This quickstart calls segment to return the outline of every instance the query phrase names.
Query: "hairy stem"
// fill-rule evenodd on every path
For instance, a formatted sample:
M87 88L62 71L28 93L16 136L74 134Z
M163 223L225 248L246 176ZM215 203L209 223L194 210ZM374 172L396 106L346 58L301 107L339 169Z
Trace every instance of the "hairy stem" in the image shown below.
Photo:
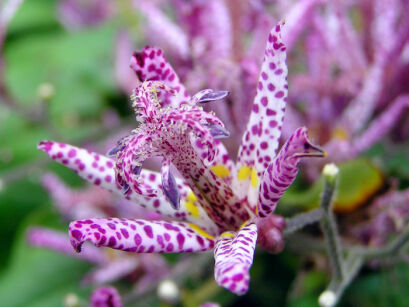
M406 226L403 232L391 242L384 247L380 248L372 249L358 249L357 248L356 253L366 259L381 258L389 256L393 256L397 254L404 246L409 240L409 225L406 225Z
M317 222L321 220L324 214L324 212L322 208L318 208L307 212L298 214L293 217L286 219L286 227L283 232L283 236L288 236L301 229L310 224Z
M325 165L323 172L325 180L323 193L320 205L323 211L323 215L320 224L325 237L325 241L327 245L327 250L331 263L334 280L343 280L344 276L344 271L343 256L336 223L332 209L332 200L336 188L338 176L338 170L335 165Z
M328 288L321 294L319 298L319 302L320 306L325 307L330 307L335 306L341 297L343 293L346 288L353 280L360 270L365 260L361 256L354 254L356 253L351 253L347 258L345 262L347 268L344 273L344 278L341 280L337 280L333 278Z

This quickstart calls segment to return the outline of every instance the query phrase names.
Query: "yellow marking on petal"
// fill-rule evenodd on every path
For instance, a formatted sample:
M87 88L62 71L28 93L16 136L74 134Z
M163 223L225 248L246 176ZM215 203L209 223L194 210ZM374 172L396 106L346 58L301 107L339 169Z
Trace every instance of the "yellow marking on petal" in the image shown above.
M197 197L196 196L193 192L194 191L190 191L187 196L187 200L193 203L197 201Z
M239 229L241 229L247 226L250 222L249 221L245 221L240 227Z
M200 213L199 209L193 202L187 201L185 203L187 211L192 215L190 216L196 217L196 218L200 217Z
M210 239L214 239L214 237L213 236L209 234L201 228L198 226L194 224L188 224L192 229L200 235Z
M220 235L220 238L224 238L235 237L235 236L232 232L228 231L225 232Z
M251 172L252 168L248 166L245 165L241 167L237 174L238 180L246 180L251 174Z
M257 172L253 167L251 170L251 186L255 188L258 186L258 179Z
M212 166L211 169L217 176L221 178L225 178L230 176L230 172L228 168L226 166L218 164L219 165Z
M338 139L343 140L347 140L348 138L348 133L345 129L341 128L335 128L332 132L332 137Z

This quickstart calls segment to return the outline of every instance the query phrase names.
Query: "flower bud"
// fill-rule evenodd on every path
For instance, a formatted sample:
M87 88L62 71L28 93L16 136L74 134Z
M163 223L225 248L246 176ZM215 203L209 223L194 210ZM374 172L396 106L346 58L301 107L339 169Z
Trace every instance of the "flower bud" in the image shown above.
M68 307L75 307L79 306L79 299L77 295L73 293L69 293L65 296L64 301L64 305Z
M40 98L44 101L48 101L54 96L55 92L54 86L52 84L48 83L44 83L40 84L37 90L37 93Z
M113 287L100 287L94 291L91 297L91 306L94 307L122 307L122 303L121 298L117 290Z
M283 217L276 215L272 215L263 219L258 219L257 223L259 235L258 236L258 242L261 247L267 251L274 254L280 253L284 248L285 244L282 232L285 227L285 220Z
M175 282L171 280L163 280L159 285L157 290L157 294L159 298L167 303L172 304L176 304L179 300L180 294L179 289Z

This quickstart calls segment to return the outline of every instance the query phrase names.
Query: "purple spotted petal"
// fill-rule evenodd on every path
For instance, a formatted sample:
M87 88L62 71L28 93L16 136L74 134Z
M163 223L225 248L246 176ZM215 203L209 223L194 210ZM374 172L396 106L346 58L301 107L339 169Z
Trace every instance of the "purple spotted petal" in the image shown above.
M117 154L117 158L115 164L115 176L116 182L121 188L125 195L129 193L129 188L136 193L142 195L149 197L158 197L159 193L158 189L153 189L142 181L140 175L134 171L141 167L144 160L157 155L150 143L152 138L142 133L129 136L125 148Z
M132 56L130 65L137 75L140 81L161 81L175 91L174 95L166 94L163 100L160 101L162 107L169 105L176 108L182 104L187 103L187 97L189 96L184 86L175 72L168 62L165 59L161 50L153 47L145 47L143 50L137 51Z
M113 191L117 190L115 183L114 161L102 155L95 153L63 143L59 143L51 141L43 141L38 144L38 148L46 153L49 157L71 169L81 177L90 182L100 186L108 190Z
M304 127L297 129L281 149L277 156L268 167L264 174L260 189L258 207L258 217L266 217L272 213L281 197L295 179L298 172L297 165L301 158L306 157L324 157L325 155L324 151L317 146L311 143L308 139L307 129Z
M257 236L257 227L254 223L250 223L239 230L237 234L229 233L225 233L217 240L214 252L215 258L215 279L218 284L223 287L238 295L241 295L247 292L250 277L249 275L249 271L253 261L254 250L256 246Z
M239 150L237 161L237 179L234 183L236 193L242 198L246 197L251 210L255 211L257 204L258 189L261 177L274 156L279 143L287 96L287 67L285 62L286 58L286 48L281 40L281 31L282 23L280 22L270 31L259 78L256 97L255 97L251 114Z
M269 35L262 66L256 96L254 100L253 109L245 132L242 140L242 144L239 150L238 159L239 169L241 165L255 166L259 178L263 174L265 169L273 157L278 146L284 114L287 94L287 67L285 62L286 58L286 48L281 40L281 31L282 23L278 23L272 30Z
M178 222L151 221L110 218L108 219L91 219L72 222L69 227L69 233L72 245L76 251L80 252L82 244L86 241L90 241L97 246L104 246L120 250L138 253L167 253L190 252L197 252L206 251L212 249L214 245L214 238L196 225Z
M84 179L116 194L123 197L122 187L115 183L115 173L114 169L115 161L102 155L67 144L60 143L49 141L43 141L37 146L53 159L71 169ZM181 180L177 178L177 182L181 199L179 210L174 210L169 204L168 200L163 196L152 198L145 195L141 195L131 190L126 194L126 198L138 205L160 214L165 217L195 223L210 233L215 234L219 231L203 209L198 201L193 202L194 207L194 211L189 207L193 201L187 201L187 197L191 192L190 188ZM152 190L162 190L161 174L143 169L139 177L145 187Z
M104 286L97 289L92 293L91 300L91 307L121 307L123 306L121 298L117 290L113 287L108 287Z
M170 203L175 210L178 210L180 207L180 196L179 191L175 178L171 172L170 169L170 161L166 159L162 162L161 175L162 173L162 186L165 194Z

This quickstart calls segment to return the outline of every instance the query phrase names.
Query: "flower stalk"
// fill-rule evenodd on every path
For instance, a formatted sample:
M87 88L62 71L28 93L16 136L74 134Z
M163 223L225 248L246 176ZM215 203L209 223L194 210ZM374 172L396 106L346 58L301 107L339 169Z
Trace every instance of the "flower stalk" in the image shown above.
M321 220L324 214L324 210L321 208L317 208L310 211L304 213L300 213L294 216L295 217L287 218L286 221L286 227L283 232L284 237L285 236L289 236L308 225L312 224Z
M324 234L328 253L332 267L332 269L334 280L343 280L345 275L341 244L340 243L336 222L332 210L332 200L336 189L339 172L338 168L333 164L327 164L323 170L324 180L325 178L323 194L320 205L321 209L322 207L323 215L320 222L322 230Z

